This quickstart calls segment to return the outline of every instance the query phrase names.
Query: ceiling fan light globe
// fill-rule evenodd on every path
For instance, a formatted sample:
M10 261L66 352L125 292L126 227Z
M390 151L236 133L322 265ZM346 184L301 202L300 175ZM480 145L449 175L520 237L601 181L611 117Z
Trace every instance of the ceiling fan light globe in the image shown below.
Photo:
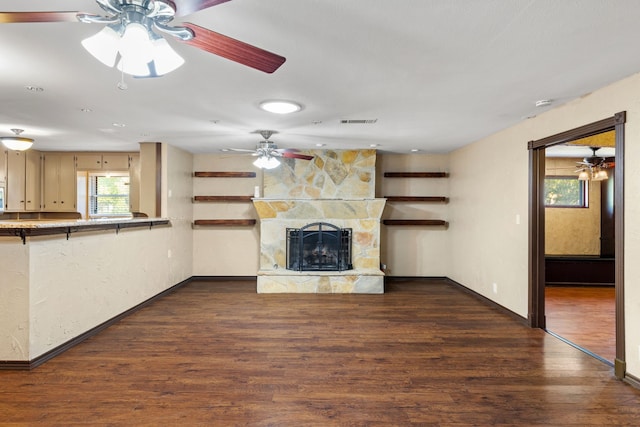
M156 72L159 75L163 75L172 72L184 64L184 59L179 54L178 55L164 38L156 39L152 42L153 46L153 60Z
M589 180L589 175L587 171L584 170L580 172L578 176L578 180L585 181Z
M101 31L92 36L82 40L81 44L91 55L104 64L109 67L113 67L116 61L120 40L118 33L111 26L105 26Z
M129 61L133 60L138 61L142 61L146 63L150 62L153 58L153 45L149 36L149 32L145 26L136 22L132 22L127 25L120 40L119 47L119 51L121 55L125 60Z
M594 180L596 181L600 181L608 179L608 175L606 171L604 170L599 170L594 176Z
M277 159L273 157L266 157L262 156L257 159L252 163L257 167L263 169L272 169L277 167L280 165L280 161Z

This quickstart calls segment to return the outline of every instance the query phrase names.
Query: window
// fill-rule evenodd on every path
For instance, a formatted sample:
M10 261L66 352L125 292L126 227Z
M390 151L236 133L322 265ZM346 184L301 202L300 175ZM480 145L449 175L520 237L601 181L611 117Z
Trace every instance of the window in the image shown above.
M89 195L90 193L89 204L90 216L102 216L127 215L130 213L129 192L129 175L107 175L91 174L89 177Z
M545 207L578 208L584 208L588 207L587 188L587 181L579 180L577 176L549 176L545 178L544 187Z

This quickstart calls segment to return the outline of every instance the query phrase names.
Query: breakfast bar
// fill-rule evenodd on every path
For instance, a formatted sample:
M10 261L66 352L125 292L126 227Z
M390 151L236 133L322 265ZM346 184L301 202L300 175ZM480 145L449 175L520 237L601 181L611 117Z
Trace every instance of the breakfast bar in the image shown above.
M106 218L89 220L56 218L3 218L0 222L0 333L0 368L32 368L85 338L128 311L165 291L176 283L166 284L171 275L170 248L172 225L167 218Z

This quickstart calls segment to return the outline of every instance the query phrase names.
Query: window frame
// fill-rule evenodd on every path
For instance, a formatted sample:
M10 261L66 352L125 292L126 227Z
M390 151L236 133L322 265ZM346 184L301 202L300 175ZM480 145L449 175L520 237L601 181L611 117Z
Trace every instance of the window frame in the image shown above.
M130 176L128 173L100 172L89 172L87 175L87 209L89 218L107 218L126 217L131 216L130 189ZM126 194L111 195L105 194L102 195L94 194L94 186L93 182L98 180L100 178L111 178L118 177L128 179L127 185L130 191ZM110 213L101 213L93 212L94 202L93 204L94 197L96 200L95 207L99 206L97 200L100 197L119 197L126 198L127 202L128 210L127 212ZM96 194L98 187L97 182L96 181L95 186Z
M553 208L576 209L585 209L589 208L589 181L585 180L580 180L577 175L547 175L544 177L543 190L543 203L545 208ZM577 181L580 186L580 191L581 195L580 200L580 205L552 204L546 204L546 183L548 179L559 180L568 180Z

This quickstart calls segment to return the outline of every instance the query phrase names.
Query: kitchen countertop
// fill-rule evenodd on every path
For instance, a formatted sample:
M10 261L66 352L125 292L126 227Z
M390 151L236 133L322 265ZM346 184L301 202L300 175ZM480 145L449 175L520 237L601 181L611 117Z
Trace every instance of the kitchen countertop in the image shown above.
M165 218L100 218L87 220L83 219L14 219L0 220L0 236L11 236L20 237L25 244L27 237L42 235L53 235L57 234L66 235L67 240L71 233L105 230L109 230L113 229L117 232L121 229L128 228L162 226L170 226L170 221Z

